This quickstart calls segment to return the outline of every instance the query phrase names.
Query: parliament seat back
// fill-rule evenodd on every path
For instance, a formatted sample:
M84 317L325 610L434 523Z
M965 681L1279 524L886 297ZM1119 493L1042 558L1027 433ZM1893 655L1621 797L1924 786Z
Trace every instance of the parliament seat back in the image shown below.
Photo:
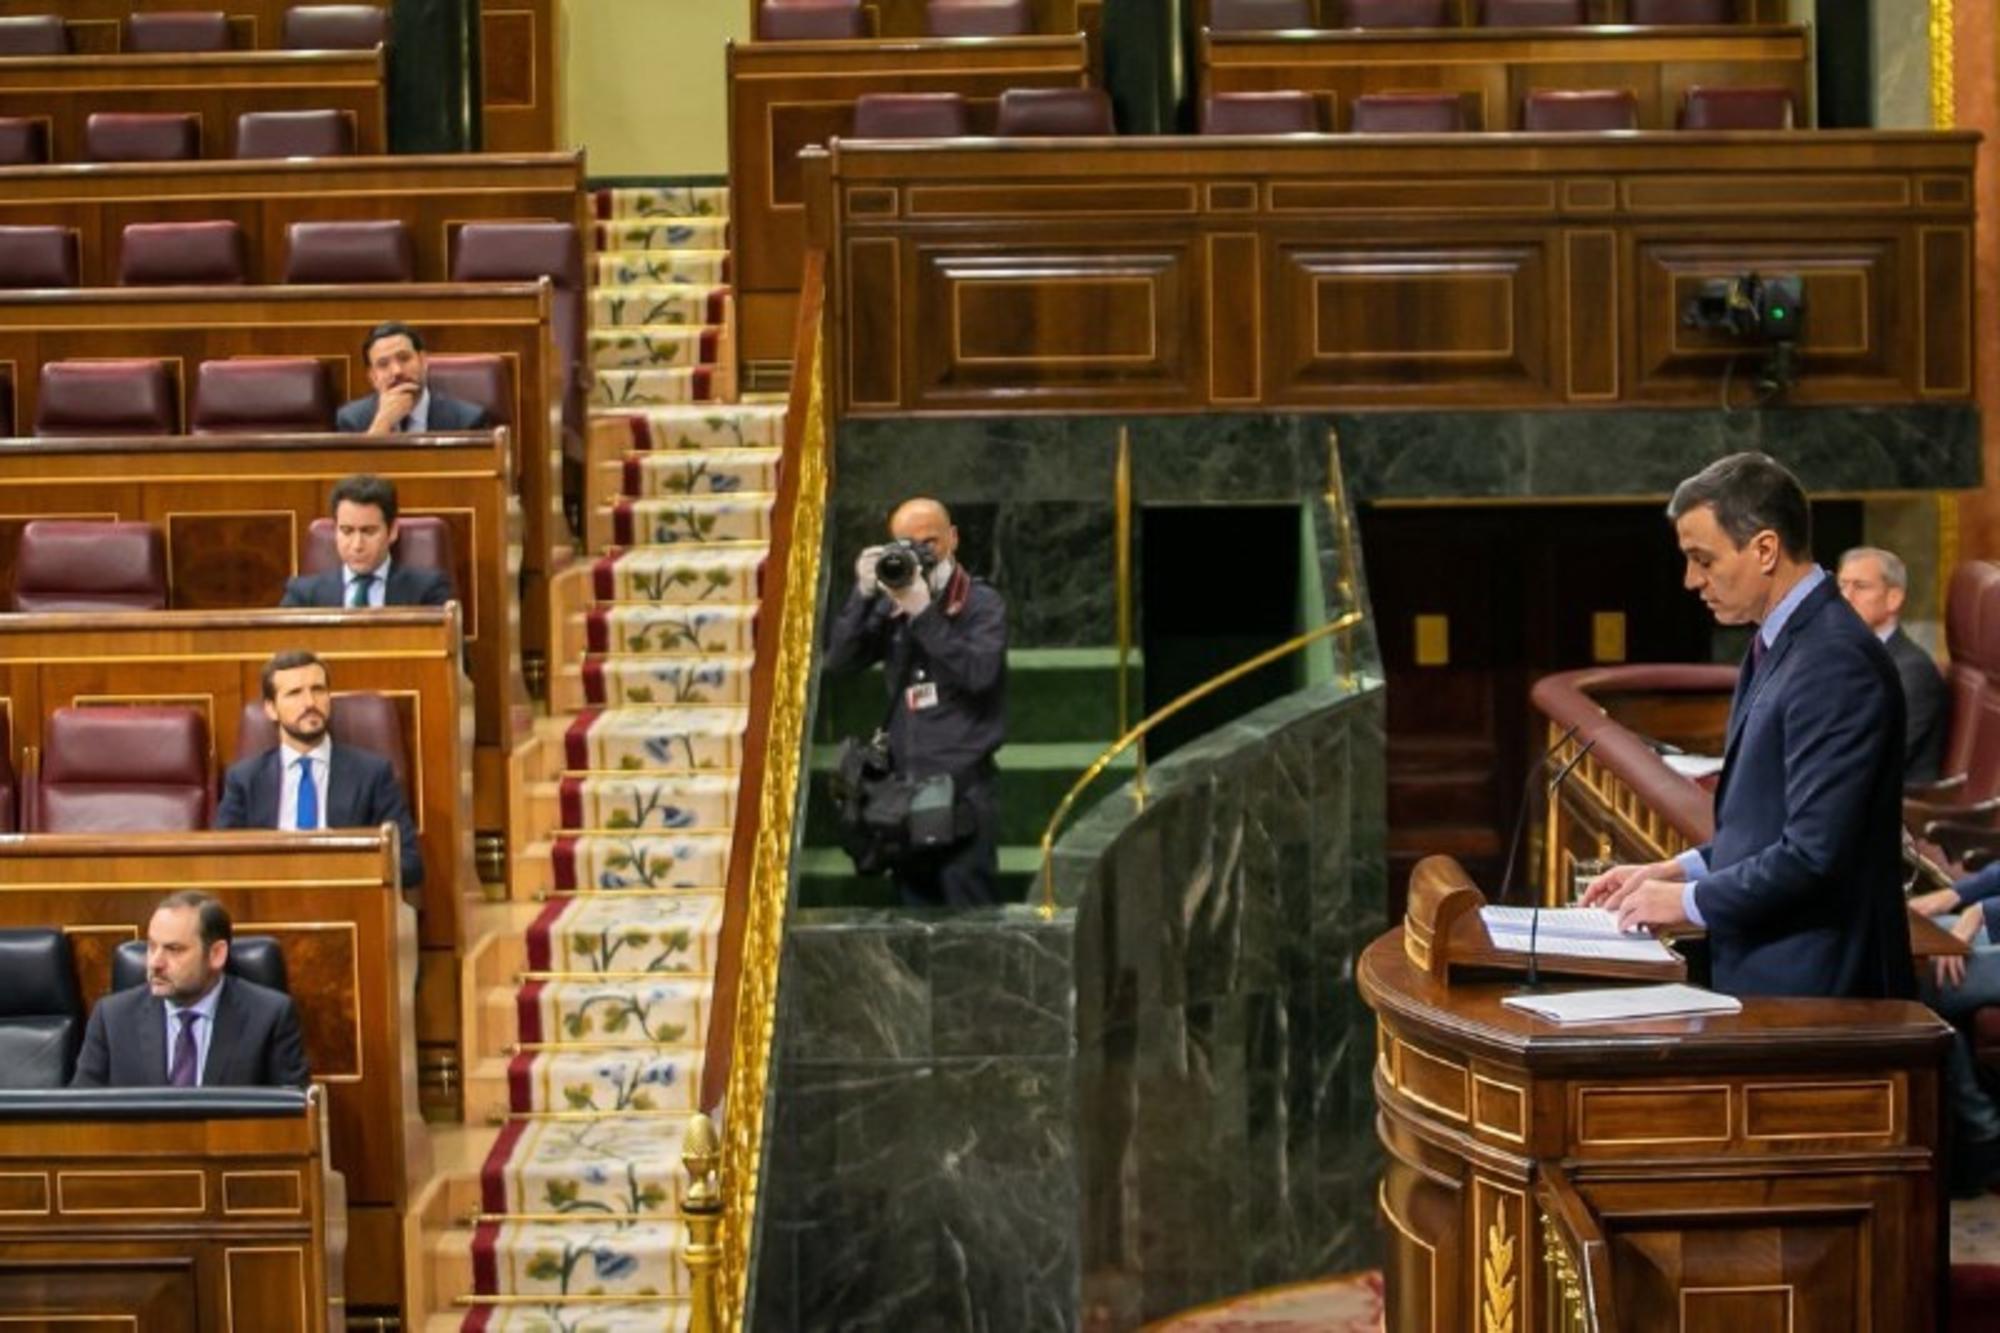
M1688 88L1680 115L1680 127L1689 130L1729 131L1768 131L1789 130L1794 127L1795 114L1791 91L1781 86L1698 86Z
M19 792L9 720L6 710L0 710L0 834L11 834L18 830Z
M1543 89L1530 92L1524 100L1522 126L1523 131L1550 133L1629 131L1638 129L1638 109L1636 96L1628 89Z
M348 113L331 109L245 112L237 117L235 155L237 159L307 158L349 156L355 153L355 125Z
M1220 32L1306 29L1316 26L1311 0L1212 0L1209 18L1210 30Z
M525 221L469 223L458 230L451 271L453 282L520 282L546 277L553 283L552 332L562 371L562 412L565 430L564 452L580 452L587 412L588 373L584 311L586 281L582 239L572 222Z
M509 364L505 358L491 354L439 354L428 357L428 383L434 392L482 407L494 425L513 425L513 387Z
M147 522L40 519L26 523L20 533L10 610L21 613L154 611L168 608L167 562L164 536L159 528Z
M180 433L176 387L165 363L155 359L112 359L100 361L62 361L48 363L40 367L34 433L38 436L91 436L164 435Z
M198 368L191 412L191 433L198 435L227 434L320 433L332 431L336 406L324 363L312 357L258 357L203 362Z
M997 133L1004 137L1045 137L1108 136L1116 133L1111 100L1103 90L1091 88L1025 88L1004 90L998 102Z
M58 56L68 54L70 47L67 27L59 13L5 17L0 17L0 57Z
M410 787L408 759L399 711L393 699L377 693L345 693L333 697L328 724L333 744L368 750L388 761L407 798L414 802L418 795ZM244 704L238 730L235 763L261 755L279 744L278 726L265 715L260 701Z
M930 0L925 13L926 32L930 35L940 37L1002 37L1027 35L1033 33L1033 20L1026 0Z
M853 136L862 139L920 139L961 137L969 134L969 118L964 97L956 92L865 94L855 100Z
M1559 27L1583 25L1587 20L1585 0L1485 0L1482 11L1482 23L1488 27Z
M1628 0L1628 22L1637 25L1659 26L1676 25L1726 25L1734 22L1733 0Z
M1321 128L1319 102L1311 93L1295 90L1219 93L1207 98L1203 107L1201 132L1206 135L1269 135L1319 132Z
M232 937L225 973L289 995L288 973L280 943L273 935L245 934ZM148 947L145 938L121 941L113 955L109 989L112 993L146 984Z
M1447 0L1343 0L1344 27L1360 29L1442 28L1449 24Z
M282 27L282 44L285 49L334 50L367 50L388 43L391 33L391 19L388 7L368 4L295 5L285 11Z
M86 117L83 156L93 162L133 162L198 160L201 155L199 119L195 115L179 113L126 113L96 112Z
M416 273L413 244L407 224L399 219L295 222L287 228L287 254L284 281L290 284L390 283L413 281Z
M449 523L436 515L399 515L397 538L391 549L392 561L413 569L429 569L447 574L460 598L464 599L469 571L459 569L455 538ZM301 573L311 575L332 571L340 566L334 523L330 516L313 519L308 528L301 559Z
M758 38L768 41L855 40L868 36L867 17L858 0L765 0L758 8Z
M0 166L39 165L48 163L50 154L46 122L42 120L18 117L0 117Z
M178 11L174 12L134 13L127 18L123 47L126 52L138 54L196 53L228 51L232 46L227 15L221 11Z
M79 235L73 227L48 226L0 226L0 288L23 289L76 287L80 282Z
M1995 635L1983 623L1989 607L2000 610L2000 599L1988 590L2000 586L2000 563L1978 560L1960 563L1949 581L1945 607L1945 629L1949 663L1946 672L1949 719L1945 749L1939 771L1946 777L1969 771L1981 699L2000 682L2000 654L1987 656Z
M120 239L120 283L127 286L244 285L250 280L247 240L239 224L230 219L192 222L134 223L126 226Z
M60 707L46 719L39 769L26 775L23 826L27 832L73 833L193 832L208 828L212 814L212 761L207 724L198 709L176 706Z
M68 1085L87 1022L68 936L58 928L0 928L0 1089L59 1088Z
M1368 94L1357 97L1352 105L1351 128L1356 133L1411 133L1424 134L1461 132L1466 128L1462 98L1453 93L1411 92Z

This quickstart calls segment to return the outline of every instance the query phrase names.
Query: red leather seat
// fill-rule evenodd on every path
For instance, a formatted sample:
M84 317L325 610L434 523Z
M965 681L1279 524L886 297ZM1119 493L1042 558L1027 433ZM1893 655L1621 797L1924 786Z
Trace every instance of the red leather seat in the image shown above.
M245 112L237 118L235 155L236 159L310 158L354 155L356 139L352 116L340 110L314 110Z
M1698 85L1688 88L1680 115L1681 127L1688 130L1788 130L1794 127L1794 106L1789 90L1779 86L1753 86L1715 87Z
M1638 126L1638 110L1636 96L1627 89L1546 90L1531 91L1524 100L1522 129L1529 132L1598 132L1635 130Z
M447 574L463 601L471 570L459 566L459 556L451 527L445 520L434 515L399 515L397 537L391 548L392 561L414 569L431 569ZM321 516L309 525L301 560L301 572L308 575L332 571L340 566L333 519Z
M867 18L859 0L766 0L758 8L758 38L769 41L834 40L855 40L868 36Z
M96 113L87 116L85 127L85 159L98 162L195 160L201 157L200 125L197 115L176 113Z
M1000 96L996 131L1002 137L1043 137L1108 136L1116 133L1111 100L1103 90L1091 88L1006 89Z
M60 226L0 226L0 288L65 288L79 285L79 238L76 229Z
M926 9L926 30L930 35L940 37L997 37L1027 35L1033 33L1033 19L1026 0L931 0Z
M1939 772L1947 777L1968 772L1983 698L2000 680L2000 654L1989 655L1988 650L2000 647L2000 633L1985 626L1987 611L2000 608L2000 562L1968 561L1959 565L1949 581L1945 610L1946 642L1950 661L1945 673L1949 706L1949 724Z
M336 406L325 367L311 356L276 358L244 358L204 362L198 367L191 417L193 435L257 433L319 433L332 431Z
M287 230L287 258L283 281L293 284L389 283L413 281L415 274L414 249L407 225L399 219L292 223Z
M388 7L366 4L295 5L285 11L281 38L284 49L341 50L367 50L389 42L391 33L391 21Z
M235 221L226 220L194 222L136 223L125 226L120 243L120 283L129 286L195 285L242 285L248 283L249 267L246 236Z
M34 433L38 436L90 436L167 435L179 433L178 396L166 363L151 358L97 361L63 361L47 363L40 368Z
M1441 28L1449 25L1447 0L1343 0L1344 27L1361 29Z
M1466 129L1463 100L1456 94L1413 92L1368 94L1356 97L1351 110L1351 130L1357 133L1455 133Z
M1288 91L1223 93L1211 96L1204 102L1201 131L1205 135L1269 135L1318 132L1321 128L1318 99L1305 91Z
M354 746L372 751L389 761L397 779L414 805L420 795L409 787L409 764L399 712L394 700L382 694L360 692L339 694L332 701L327 725L336 746ZM264 714L261 702L245 703L237 731L235 763L261 754L279 745L277 725Z
M187 706L60 708L45 723L40 768L25 785L23 828L30 832L105 833L199 831L209 826L212 809L212 761L207 723L200 712Z
M427 357L429 385L435 392L480 406L486 410L489 420L497 425L512 425L514 420L512 379L509 361L496 354L475 353L471 354L438 354Z
M67 54L70 48L67 27L59 14L0 17L0 56L54 56Z
M1489 27L1560 27L1584 25L1587 21L1585 0L1485 0L1482 15L1482 25Z
M13 117L0 117L0 166L38 165L48 163L50 155L46 123L42 120Z
M853 137L864 139L916 139L961 137L969 134L969 119L965 99L956 92L864 94L855 100Z
M0 834L12 834L19 828L19 787L8 715L0 709Z
M22 433L15 423L14 404L15 400L14 387L11 376L0 376L0 431L7 436L14 436Z
M587 413L586 397L589 380L583 307L585 283L582 240L573 224L564 222L488 222L467 224L458 230L451 271L453 282L492 282L527 281L546 276L553 284L552 333L561 359L564 451L580 460Z
M150 523L43 519L26 523L20 534L10 609L17 612L91 612L164 610L169 606L165 541L161 530Z
M226 51L232 46L227 16L223 11L180 11L131 14L127 20L123 49L130 53L192 53Z
M1637 25L1729 25L1735 20L1733 0L1628 0L1628 22Z
M1209 17L1209 30L1218 32L1239 31L1267 31L1311 28L1315 26L1312 0L1212 0Z

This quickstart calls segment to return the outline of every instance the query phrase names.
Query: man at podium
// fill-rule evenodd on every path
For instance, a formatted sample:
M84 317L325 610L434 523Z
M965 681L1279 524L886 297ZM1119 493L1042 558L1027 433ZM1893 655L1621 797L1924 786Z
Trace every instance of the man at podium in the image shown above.
M1867 998L1916 996L1907 920L1900 890L1903 699L1893 660L1811 557L1809 505L1796 477L1764 453L1738 453L1712 464L1677 487L1667 511L1686 561L1685 581L1723 625L1756 625L1732 701L1712 842L1670 861L1612 868L1587 887L1583 902L1616 911L1622 925L1708 931L1713 987L1728 994Z

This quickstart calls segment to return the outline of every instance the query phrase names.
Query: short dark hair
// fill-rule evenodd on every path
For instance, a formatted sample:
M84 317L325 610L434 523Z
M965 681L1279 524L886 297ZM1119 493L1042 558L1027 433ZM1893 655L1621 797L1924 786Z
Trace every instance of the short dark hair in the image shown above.
M401 336L409 338L414 350L422 352L426 349L421 335L413 328L398 321L386 321L375 326L365 337L361 347L364 364L369 363L372 346L377 342L386 338Z
M330 496L328 512L337 515L338 506L343 502L376 507L381 510L385 524L394 524L398 514L398 500L396 488L390 480L370 474L356 474L344 478L335 484Z
M216 898L197 890L181 890L169 895L158 904L155 911L170 909L188 909L197 912L199 934L204 948L211 946L217 941L228 942L233 939L233 923L225 907Z
M1739 550L1762 530L1773 530L1786 554L1798 560L1809 557L1811 541L1810 509L1803 487L1790 471L1763 452L1743 452L1719 459L1678 485L1667 508L1667 517L1673 521L1706 504L1713 509L1718 525Z
M309 650L295 649L282 651L276 654L265 663L260 674L262 696L265 701L273 701L275 697L275 674L308 666L319 666L330 682L330 675L323 660Z

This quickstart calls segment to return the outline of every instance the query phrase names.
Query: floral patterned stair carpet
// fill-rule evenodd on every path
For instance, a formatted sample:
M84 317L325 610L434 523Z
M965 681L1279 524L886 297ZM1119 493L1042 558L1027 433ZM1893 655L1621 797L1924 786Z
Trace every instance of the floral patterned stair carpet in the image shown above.
M783 432L783 405L696 404L722 389L714 350L726 336L724 190L613 190L599 194L591 531L611 541L588 556L575 659L555 665L531 844L516 855L512 889L524 922L515 983L485 996L485 1018L504 1035L506 1120L485 1157L461 1270L443 1283L472 1302L461 1329L581 1333L682 1329L688 1319L679 1214L681 1132L699 1083L746 711L758 583Z

